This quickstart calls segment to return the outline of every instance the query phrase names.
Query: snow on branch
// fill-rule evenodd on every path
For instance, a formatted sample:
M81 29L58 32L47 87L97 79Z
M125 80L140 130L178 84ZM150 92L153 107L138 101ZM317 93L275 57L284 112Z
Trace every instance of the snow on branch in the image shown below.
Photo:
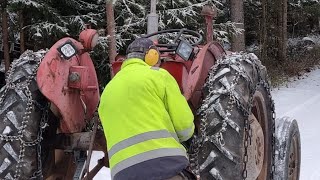
M40 37L42 37L47 34L50 35L54 34L52 33L57 33L57 32L65 34L68 34L69 29L63 26L60 26L60 25L48 22L43 22L39 23L27 26L25 27L27 28L29 27L32 33L34 31L33 36Z
M161 29L165 28L169 25L171 24L175 24L181 27L185 27L187 24L194 24L196 25L199 20L199 16L201 11L201 8L205 5L209 4L210 5L214 4L219 7L223 7L222 0L205 0L200 2L191 0L187 1L174 0L170 2L172 3L171 4L168 2L158 5L162 8L159 11L160 17L159 21L159 25Z
M91 10L95 9L99 9L101 7L98 5L93 3L89 3L81 0L67 0L66 3L73 7L77 8L78 9L84 10L93 9Z
M186 11L191 11L192 9L193 8L198 7L202 7L207 4L211 2L211 0L208 0L203 2L192 4L189 3L191 2L188 3L189 5L185 7L177 8L170 9L164 10L161 12L166 12L168 13L173 12L177 12L177 11L181 12ZM220 5L222 4L218 1L214 1L216 2Z
M36 8L40 8L43 7L43 4L36 2L38 1L28 0L12 0L8 2L10 3L8 4L21 4L25 6L31 6Z
M235 22L227 21L228 22L218 24L214 24L214 35L216 39L222 43L230 43L229 38L230 40L230 35L235 35L243 33L244 29L238 28L237 29L236 24Z
M102 15L104 14L87 13L89 14L80 15L68 16L64 16L61 18L67 19L65 20L71 23L74 23L79 25L81 30L85 29L85 25L88 23L95 25L97 25L99 20L99 19L103 18Z

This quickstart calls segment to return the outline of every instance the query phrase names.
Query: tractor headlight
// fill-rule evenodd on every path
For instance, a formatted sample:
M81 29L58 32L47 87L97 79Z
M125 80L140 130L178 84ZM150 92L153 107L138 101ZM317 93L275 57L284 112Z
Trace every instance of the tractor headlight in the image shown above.
M188 61L190 58L193 51L193 48L187 41L181 40L177 48L176 53L182 58L186 61Z
M66 43L62 45L56 50L60 51L58 52L63 55L64 59L68 60L69 59L77 54L77 51L74 45L71 41L67 41Z

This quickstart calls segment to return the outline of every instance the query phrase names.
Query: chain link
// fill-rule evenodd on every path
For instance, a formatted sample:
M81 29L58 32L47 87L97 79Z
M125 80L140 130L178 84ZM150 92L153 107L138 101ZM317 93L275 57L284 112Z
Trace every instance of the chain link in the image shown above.
M38 136L36 140L36 144L34 145L37 145L38 155L38 169L33 175L31 178L32 179L43 179L42 168L42 159L41 155L42 149L41 143L42 139L42 134L45 130L46 127L48 127L48 121L49 113L50 103L47 103L47 106L41 111L43 112L41 117L39 130L38 132Z
M34 101L30 88L31 82L35 81L35 77L39 66L44 55L45 55L46 51L40 51L36 53L30 51L26 51L20 58L12 62L10 68L6 74L6 83L4 91L0 98L0 106L3 106L4 101L7 94L9 90L23 90L27 98L27 106L24 114L22 118L21 127L18 131L18 136L11 136L0 134L0 140L10 142L16 141L20 141L20 148L19 155L14 176L14 179L18 179L21 175L21 168L25 165L23 165L25 153L26 147L37 146L38 169L33 175L30 179L41 179L43 178L42 174L41 149L42 134L46 127L47 120L48 116L48 107L41 109L42 113L39 126L37 138L35 140L28 142L23 139L29 122L33 120L29 117L34 110L34 106L39 106L36 101ZM13 82L16 68L25 61L29 61L27 63L31 62L31 61L36 63L31 71L31 73L27 78L25 83L17 82Z
M249 55L249 61L248 61L257 72L258 76L258 84L253 84L249 78L245 79L249 82L249 95L248 106L246 107L240 102L234 94L230 90L230 107L232 104L236 104L237 108L241 110L245 118L244 127L244 153L242 178L243 180L247 179L248 174L247 169L247 165L249 157L248 152L248 148L251 143L252 139L252 131L249 120L249 116L251 113L251 109L253 105L253 96L257 89L258 85L263 85L269 95L269 102L271 103L272 117L272 132L273 130L272 139L272 166L271 179L273 179L274 169L275 169L274 164L275 140L275 115L274 104L272 98L270 94L270 89L269 82L265 82L264 78L268 79L268 77L261 77L262 72L260 63L259 65L256 59ZM202 117L200 120L199 131L200 129L199 135L194 135L191 145L189 149L189 157L191 168L198 177L200 177L200 170L198 160L198 156L200 149L204 144L204 143L210 139L210 141L214 141L216 139L208 137L206 133L207 122L207 113L208 105L206 105L206 99L204 99L204 103L199 111L198 116ZM241 76L246 77L250 77L245 70L240 64L240 62L233 62L223 59L217 62L221 65L231 66L231 63L236 63L239 70L234 77L232 81L232 86L237 84ZM225 125L215 136L221 146L223 146L225 142L219 142L222 140L224 141L222 132L226 131ZM209 89L209 94L206 98L210 97L210 93L214 91L212 84L214 83L212 80L207 78L205 86ZM214 66L211 71L208 77L215 75L219 67L220 66ZM228 124L224 119L222 124Z
M250 135L251 128L249 120L249 116L251 112L251 110L253 103L253 97L255 92L258 85L259 84L253 84L252 81L248 81L249 83L249 93L248 106L246 107L243 106L241 102L237 101L237 103L236 103L239 109L241 109L244 115L245 120L244 125L244 132L245 130L244 137L245 135L244 142L244 150L243 165L243 169L242 176L243 180L245 180L248 176L247 165L249 157L248 152L248 148L251 143L252 140L251 139L252 135ZM239 66L242 72L243 73L248 77L249 77L248 72L241 66ZM256 65L253 60L252 64L251 64L253 69L257 68L257 65ZM257 73L260 74L260 72ZM249 142L250 140L250 144Z

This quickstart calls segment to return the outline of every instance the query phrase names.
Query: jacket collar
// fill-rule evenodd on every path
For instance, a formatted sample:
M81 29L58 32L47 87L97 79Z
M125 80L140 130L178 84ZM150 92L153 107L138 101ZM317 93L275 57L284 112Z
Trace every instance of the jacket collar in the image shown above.
M126 60L122 63L121 68L122 69L123 69L128 66L133 64L138 65L148 66L149 65L145 63L142 59L136 58L131 58Z

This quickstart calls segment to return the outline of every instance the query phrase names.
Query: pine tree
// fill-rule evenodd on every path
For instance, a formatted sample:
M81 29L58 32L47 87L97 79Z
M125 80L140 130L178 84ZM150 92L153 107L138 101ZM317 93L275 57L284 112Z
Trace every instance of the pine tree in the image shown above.
M67 36L76 36L79 32L79 31L84 29L85 24L89 23L93 25L98 25L104 17L103 6L99 5L103 2L96 1L92 2L91 1L77 0L50 0L46 1L40 0L11 0L10 5L9 11L17 18L13 18L15 26L18 22L18 16L15 12L24 11L24 29L27 33L28 39L31 44L35 45L35 49L50 47L55 41L62 37Z

